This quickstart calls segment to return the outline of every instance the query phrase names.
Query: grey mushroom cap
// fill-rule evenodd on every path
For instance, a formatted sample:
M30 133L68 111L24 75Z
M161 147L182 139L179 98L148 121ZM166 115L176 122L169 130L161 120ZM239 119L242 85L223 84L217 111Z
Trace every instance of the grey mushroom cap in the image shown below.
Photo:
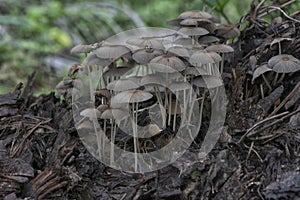
M198 67L202 65L209 64L217 63L221 61L222 59L220 55L214 52L198 51L196 51L196 52L192 54L189 60L190 64L197 67L198 65Z
M183 73L187 75L199 76L202 75L208 75L210 74L209 71L208 71L202 67L187 67L184 71Z
M162 50L148 49L140 49L133 53L132 57L134 61L135 60L138 63L142 64L146 64L150 62L150 60L151 60L156 57L163 54L163 52Z
M197 86L198 87L208 88L209 89L219 87L223 85L223 82L221 78L215 76L203 75L201 76L195 77L193 80L193 84Z
M112 60L99 58L94 52L90 54L86 57L86 58L83 65L86 66L90 66L94 65L104 67L110 65L112 62Z
M222 37L226 39L229 39L237 37L241 34L240 33L239 29L234 26L223 24L218 26L215 32L216 32L216 35Z
M140 87L140 85L132 80L126 79L118 79L120 80L116 80L109 83L106 87L108 90L118 91L121 91L135 89Z
M253 74L252 81L253 84L255 80L255 79L262 75L263 74L269 71L272 71L272 69L267 66L269 65L265 64L263 65L262 65L256 68Z
M212 45L208 46L205 50L219 53L230 53L234 51L234 49L230 46L223 44L215 44L217 45Z
M135 103L142 102L148 100L154 96L150 93L142 90L127 90L129 91L124 91L119 93L112 97L111 102L112 105L116 104L125 103Z
M163 41L162 39L150 38L136 38L132 39L129 39L127 42L128 44L136 46L142 48L147 48L160 49L164 49Z
M92 120L95 119L100 118L101 116L101 112L98 110L94 108L88 108L86 109L85 109L82 111L80 113L81 116L87 117Z
M221 21L216 17L207 12L198 10L189 10L191 11L186 11L180 14L178 18L179 19L195 18L200 19L208 19L215 23L219 23Z
M184 38L186 37L182 37L177 39L174 41L174 44L186 46L187 45L191 45L195 43L197 43L196 40L193 39L189 37Z
M165 78L159 74L151 74L146 76L145 76L141 78L140 84L143 86L159 86L157 85L165 86L167 83Z
M186 68L186 66L183 61L179 58L175 56L166 55L162 55L152 59L148 65L148 67L155 71L160 72L168 73L182 71Z
M274 71L278 73L289 73L296 72L300 70L300 62L298 59L291 55L285 54L280 54L282 55L277 55L271 58L268 62L268 66Z
M82 44L77 45L70 50L71 54L89 53L90 52L101 46L103 42L96 42L98 43L90 44L86 45Z
M121 45L110 45L106 46L102 46L99 48L95 50L95 55L96 53L97 57L104 59L111 59L115 60L131 52L131 51L128 47Z
M209 35L206 35L199 38L199 44L209 44L213 43L218 42L221 40L217 37Z
M216 30L217 26L211 21L207 19L200 19L192 18L189 18L185 19L181 21L180 20L180 25L185 26L190 26L199 27L203 28L207 30L211 33L212 33Z
M182 33L189 36L200 36L209 34L209 31L203 28L199 27L183 27L179 29L178 32Z
M119 67L109 69L109 70L104 73L103 74L104 77L110 77L117 76L117 77L121 76L125 74L132 69L131 67L123 66L117 66Z
M130 115L129 114L129 113L122 109L118 108L109 108L105 110L101 115L101 119L110 119L121 120Z
M173 46L171 47L167 50L168 54L169 54L185 58L189 58L190 56L189 51L185 48L181 46Z

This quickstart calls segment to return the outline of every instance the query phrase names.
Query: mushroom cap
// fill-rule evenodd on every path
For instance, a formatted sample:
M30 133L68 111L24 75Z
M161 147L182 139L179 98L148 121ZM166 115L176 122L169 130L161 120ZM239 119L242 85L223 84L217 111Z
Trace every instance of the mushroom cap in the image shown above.
M112 60L99 58L94 52L90 54L86 57L84 66L90 66L94 65L98 66L103 67L110 65L112 62Z
M237 37L241 34L240 33L239 29L234 26L223 24L218 26L215 32L216 32L216 35L222 37L226 39L229 39Z
M129 115L129 113L122 109L118 108L109 108L105 110L101 115L101 119L110 119L121 120L127 116Z
M167 84L166 79L162 76L158 74L150 74L145 76L141 79L140 84L143 86L156 86L160 85L163 86Z
M195 18L200 19L208 19L215 23L219 23L221 21L218 18L212 15L211 14L204 11L196 10L189 10L191 11L186 11L180 14L178 18L179 19Z
M174 81L172 82L168 85L168 87L169 89L174 92L179 91L186 90L190 88L191 86L189 83L185 82Z
M185 38L186 37L182 37L180 38L179 38L174 41L174 44L186 46L187 45L192 45L194 41L195 44L197 42L193 39L189 37Z
M106 87L108 90L119 91L121 91L135 89L140 87L141 86L132 80L128 79L118 79L120 80L116 80L109 83Z
M109 105L107 104L102 104L98 106L97 109L98 110L102 113L109 108Z
M222 59L222 57L218 54L214 52L198 51L196 51L196 52L192 54L189 60L190 64L194 66L199 66L211 63L217 63L221 61Z
M263 74L269 71L272 71L272 69L267 66L269 65L265 64L263 65L262 65L256 68L253 74L252 81L253 84L254 82L254 80Z
M234 51L234 49L230 46L223 44L215 44L217 45L212 45L208 46L205 50L219 53L229 53Z
M111 68L109 70L104 73L103 74L104 77L119 77L125 74L132 69L131 67L123 66L117 66L119 67Z
M219 42L220 40L220 39L214 36L209 35L205 35L201 37L200 37L198 42L200 43L198 44L210 44L215 42Z
M108 99L110 99L112 95L111 96L111 92L107 89L106 88L102 89L99 89L95 91L95 95L100 97L104 97Z
M99 48L95 50L95 55L96 53L97 57L104 59L112 59L114 60L123 56L128 53L132 52L131 51L128 47L121 45L109 45L105 46L102 46Z
M188 19L184 19L178 23L183 26L192 26L199 27L203 28L207 30L211 33L213 33L216 29L217 28L215 24L211 21L207 19L202 19L190 18L186 18Z
M88 108L86 109L85 109L82 111L80 113L81 116L87 117L92 120L95 119L100 118L101 116L101 112L98 110L94 108Z
M159 56L152 59L148 65L148 67L156 71L161 72L167 73L171 72L175 72L182 71L186 68L186 66L183 61L179 58L175 56L172 56L164 54L164 55Z
M195 77L193 80L193 84L198 87L209 88L207 89L218 87L223 85L223 82L221 78L215 76L203 75L201 76Z
M131 39L127 40L127 42L128 44L136 46L141 48L145 48L160 49L164 49L163 41L162 39L152 38L133 38L135 39Z
M209 71L208 71L202 67L187 67L183 73L187 75L192 75L197 76L204 75L208 75L210 74Z
M112 106L113 104L128 103L136 103L145 101L153 97L154 96L150 93L142 90L129 90L121 92L116 95L112 97L111 102Z
M209 34L209 31L203 28L199 27L183 27L179 29L178 32L182 33L189 36L200 36Z
M142 64L146 64L150 62L150 60L151 60L156 57L163 54L163 52L162 50L150 49L140 49L133 53L132 57L134 61L135 60L138 63Z
M71 77L78 72L78 71L83 69L83 66L80 64L75 64L69 69L68 76Z
M173 46L169 48L168 47L167 53L171 55L177 56L185 58L189 58L190 56L189 51L185 48L181 46Z
M274 71L278 73L289 73L296 72L300 70L300 62L298 59L291 55L285 54L280 54L282 55L277 55L271 58L268 62L268 66Z
M70 53L73 54L88 53L96 49L97 48L99 48L102 44L104 42L97 42L97 43L85 45L81 44L77 45L71 49Z

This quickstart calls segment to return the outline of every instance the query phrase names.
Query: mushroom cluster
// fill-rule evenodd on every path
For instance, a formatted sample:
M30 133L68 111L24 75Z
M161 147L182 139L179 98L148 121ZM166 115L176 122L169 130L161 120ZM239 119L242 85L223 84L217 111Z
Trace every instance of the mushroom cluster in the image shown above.
M243 58L245 66L248 66L248 75L251 76L251 83L246 82L246 87L247 89L245 97L246 99L258 95L262 98L274 91L274 87L278 87L285 82L286 75L293 76L300 72L300 59L299 49L300 41L298 36L300 32L299 28L292 28L299 26L299 23L292 21L293 18L285 19L281 17L277 17L269 25L261 25L260 29L266 34L253 34L248 38L244 38L244 42L241 45L245 52L246 56ZM247 29L250 33L252 29L256 29L256 26L252 26L251 30ZM247 49L250 47L252 48L248 53ZM246 37L249 37L249 34L245 34Z
M91 78L85 83L89 85L90 92L89 107L79 111L81 118L77 124L77 128L93 130L98 134L91 136L95 142L96 156L103 158L107 142L114 143L118 133L125 131L133 137L133 152L141 152L138 138L143 134L145 138L154 136L165 130L174 134L180 129L182 124L189 126L193 120L193 110L197 109L202 117L204 99L208 94L208 90L217 90L222 84L221 76L224 66L224 54L233 52L233 48L225 44L227 40L239 36L239 30L233 26L219 24L218 18L204 11L193 10L182 13L177 19L169 21L168 24L178 26L178 30L165 34L139 36L135 38L130 38L122 43L115 43L104 41L89 45L78 45L71 50L72 53L86 53L86 58L82 64L84 73ZM96 73L100 76L97 83L93 83L91 75ZM110 153L110 163L113 164L115 159L112 147ZM138 169L137 156L134 162L134 170ZM89 122L99 122L100 127L94 126ZM110 141L106 140L106 135L110 135ZM156 127L153 135L153 127Z

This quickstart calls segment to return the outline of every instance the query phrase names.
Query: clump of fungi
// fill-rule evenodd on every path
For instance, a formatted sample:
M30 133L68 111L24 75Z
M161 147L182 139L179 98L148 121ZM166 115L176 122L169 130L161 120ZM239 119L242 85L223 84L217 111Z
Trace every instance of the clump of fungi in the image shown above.
M108 152L105 146L112 142L121 144L115 140L119 137L127 139L131 138L133 142L132 149L126 141L122 148L128 148L137 153L141 152L140 146L139 131L142 127L149 126L150 136L155 137L161 132L175 134L183 125L192 126L193 116L193 110L197 109L202 117L203 103L209 90L217 90L222 84L221 74L224 68L224 55L233 52L232 48L225 43L229 40L240 35L239 30L233 26L221 24L218 18L204 11L194 10L181 13L177 19L169 21L168 24L179 28L169 34L148 35L131 38L124 42L115 43L108 41L104 41L89 45L79 45L73 48L70 52L86 54L86 58L82 64L82 71L89 78L83 82L89 87L82 92L90 91L90 97L77 100L72 104L86 104L85 109L77 111L78 115L74 117L78 127L83 127L86 131L86 120L99 123L88 129L95 132L94 139L94 155L102 158ZM114 152L112 148L109 154L110 164L114 163ZM136 172L139 167L135 156L133 167ZM91 80L97 75L97 83ZM155 126L155 134L151 133ZM124 136L124 130L129 131ZM151 115L152 120L147 120ZM201 124L201 119L196 124Z

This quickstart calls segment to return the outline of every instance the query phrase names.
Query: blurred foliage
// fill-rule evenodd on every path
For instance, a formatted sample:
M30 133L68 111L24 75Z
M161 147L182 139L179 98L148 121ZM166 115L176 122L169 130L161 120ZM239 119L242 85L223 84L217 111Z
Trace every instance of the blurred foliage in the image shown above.
M80 62L80 57L72 56L69 52L72 47L78 44L93 43L106 38L119 32L137 27L144 26L166 27L166 21L176 18L183 11L195 9L206 10L215 14L221 17L223 22L236 23L249 11L250 0L238 1L240 0L193 0L189 1L179 0L125 0L99 1L67 0L63 1L57 0L28 0L24 1L16 0L0 0L0 93L10 90L20 81L25 82L28 75L37 70L35 86L35 91L42 92L53 90L57 82L65 73L67 68L74 63ZM299 9L297 6L292 10Z

